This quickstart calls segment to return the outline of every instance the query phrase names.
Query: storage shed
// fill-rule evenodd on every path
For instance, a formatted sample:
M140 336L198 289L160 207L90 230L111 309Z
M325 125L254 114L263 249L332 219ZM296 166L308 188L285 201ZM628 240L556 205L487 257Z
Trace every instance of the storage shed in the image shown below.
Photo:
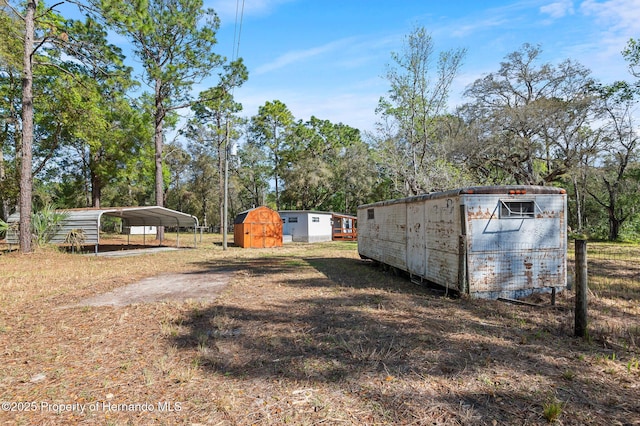
M283 245L282 223L281 218L277 211L271 209L265 205L242 212L236 216L234 223L234 245L245 248L256 248L279 247Z
M489 186L465 188L364 205L358 207L358 248L360 256L408 272L413 282L427 281L477 298L520 298L534 293L566 288L566 260L567 242L566 219L566 192L559 188L536 186Z

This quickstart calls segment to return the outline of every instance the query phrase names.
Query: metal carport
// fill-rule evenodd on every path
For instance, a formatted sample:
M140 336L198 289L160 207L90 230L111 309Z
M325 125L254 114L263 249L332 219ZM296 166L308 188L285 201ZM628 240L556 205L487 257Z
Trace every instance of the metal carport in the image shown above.
M129 226L174 226L178 229L194 227L194 245L196 245L196 230L198 226L198 219L194 216L181 212L158 206L140 206L135 207L91 208L59 210L69 215L63 221L61 227L50 242L55 243L64 243L67 235L71 230L80 229L85 233L85 244L89 245L93 244L97 253L100 242L100 223L103 215L120 218ZM19 212L9 216L7 222L10 226L6 237L8 244L18 244L17 226L20 218ZM179 246L179 230L177 245Z

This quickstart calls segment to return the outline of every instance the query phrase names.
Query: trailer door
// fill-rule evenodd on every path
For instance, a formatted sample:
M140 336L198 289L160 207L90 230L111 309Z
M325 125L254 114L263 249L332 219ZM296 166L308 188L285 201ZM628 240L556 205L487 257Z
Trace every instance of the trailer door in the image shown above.
M426 265L425 208L425 201L420 202L407 203L407 269L410 274L417 275L421 277L425 277Z

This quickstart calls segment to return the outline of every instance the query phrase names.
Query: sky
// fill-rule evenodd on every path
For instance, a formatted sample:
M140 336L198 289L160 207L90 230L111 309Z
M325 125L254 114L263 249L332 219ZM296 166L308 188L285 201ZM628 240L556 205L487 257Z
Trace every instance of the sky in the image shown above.
M306 121L312 116L357 128L363 131L373 131L378 117L375 112L379 99L388 93L389 84L384 75L392 63L392 52L402 53L404 40L416 27L424 27L432 38L436 53L463 48L467 50L464 63L451 89L450 108L465 101L463 91L475 80L498 70L505 57L528 43L541 46L543 62L558 64L566 59L574 60L591 70L593 77L604 83L633 79L621 54L629 38L640 38L640 0L529 0L513 1L479 0L460 1L454 0L205 0L205 7L214 8L221 20L216 51L230 59L241 56L249 70L249 80L234 91L235 99L244 105L241 115L248 117L257 114L258 108L268 101L280 100L289 108L296 120ZM216 84L215 79L208 79L193 88L198 92Z

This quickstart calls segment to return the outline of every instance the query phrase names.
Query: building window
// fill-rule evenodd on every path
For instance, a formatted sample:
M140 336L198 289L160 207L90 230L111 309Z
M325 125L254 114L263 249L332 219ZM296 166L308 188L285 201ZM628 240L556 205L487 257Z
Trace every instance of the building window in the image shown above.
M367 210L367 219L372 220L375 218L374 215L374 209L372 208Z
M534 218L535 214L535 202L531 200L532 201L504 201L500 200L500 218Z
M298 217L289 217L288 220L289 223L297 223L298 221Z
M312 217L312 222L320 222L320 218L318 217Z

